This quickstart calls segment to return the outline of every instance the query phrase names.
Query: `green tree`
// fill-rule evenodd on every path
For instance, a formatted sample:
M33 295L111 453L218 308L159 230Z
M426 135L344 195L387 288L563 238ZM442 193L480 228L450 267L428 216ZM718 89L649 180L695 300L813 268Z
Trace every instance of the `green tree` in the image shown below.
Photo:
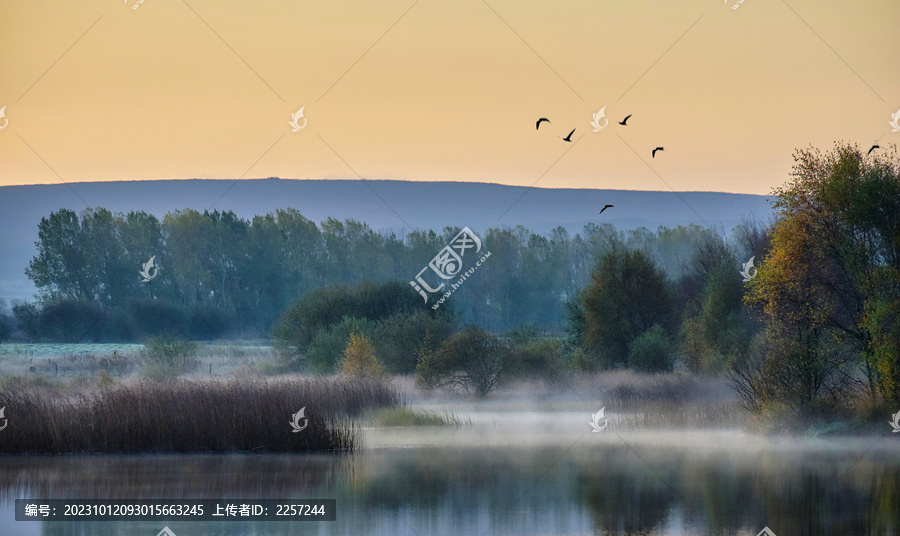
M731 360L749 344L753 334L753 325L743 306L743 283L736 268L737 260L722 238L715 234L702 241L689 262L681 282L681 292L684 342L683 346L685 362L695 371L721 372L726 370Z
M675 324L675 312L672 292L663 274L643 252L614 247L601 259L591 276L591 283L582 293L582 305L584 316L583 346L593 359L605 367L625 366L631 344L639 336L656 324L671 332Z
M85 246L79 217L74 211L63 209L41 220L38 226L39 240L36 244L38 251L37 255L30 261L26 274L45 297L79 299L95 299L97 295L96 289L91 279L91 268Z

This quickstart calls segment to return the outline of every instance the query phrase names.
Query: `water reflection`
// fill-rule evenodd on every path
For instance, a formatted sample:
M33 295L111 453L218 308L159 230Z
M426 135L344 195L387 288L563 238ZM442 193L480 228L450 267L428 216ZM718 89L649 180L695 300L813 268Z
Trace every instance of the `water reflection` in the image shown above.
M367 449L353 455L264 455L112 456L0 458L0 495L4 512L9 512L13 498L149 499L212 498L336 498L338 507L337 522L166 522L178 536L207 535L412 535L635 535L640 534L755 535L766 525L778 535L896 535L900 526L900 460L894 443L866 452L861 441L858 448L780 447L742 451L686 449L635 440L595 443L590 436L565 445L485 447L468 446ZM42 524L40 534L57 536L158 534L162 523L56 522ZM38 523L16 523L8 516L0 521L3 534L21 534Z

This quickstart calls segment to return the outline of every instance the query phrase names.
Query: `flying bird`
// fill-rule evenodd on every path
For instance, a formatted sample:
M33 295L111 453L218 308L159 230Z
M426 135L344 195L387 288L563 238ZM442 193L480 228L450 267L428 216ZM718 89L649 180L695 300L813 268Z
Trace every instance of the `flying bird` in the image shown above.
M539 129L540 125L542 122L546 122L550 123L549 119L545 118L540 118L536 123L536 129Z
M601 214L608 208L614 208L614 205L608 204L601 209L601 210L599 214Z
M572 134L574 133L576 129L573 129L565 138L561 138L564 140L563 141L569 142L573 141L571 139Z
M627 126L627 120L634 114L629 114L628 116L618 123L621 125L626 126Z
M662 147L656 147L652 152L652 157L655 158L655 155L657 151L662 151L665 149Z
M880 149L881 148L879 145L875 144L869 150L867 154L867 155L871 154L872 151L876 149Z

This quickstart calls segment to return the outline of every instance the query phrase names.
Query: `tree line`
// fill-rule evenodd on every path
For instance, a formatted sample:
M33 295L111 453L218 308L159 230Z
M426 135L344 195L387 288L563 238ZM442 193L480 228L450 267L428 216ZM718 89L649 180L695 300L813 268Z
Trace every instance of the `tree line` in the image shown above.
M328 219L317 225L292 208L246 220L231 212L183 210L168 213L161 219L144 212L114 213L100 207L77 212L65 209L54 212L40 221L37 252L25 273L40 290L38 301L16 305L19 326L29 338L65 340L140 340L148 336L169 334L201 339L229 336L266 336L291 303L316 289L363 282L403 281L414 298L418 295L408 284L461 230L447 227L441 232L411 231L404 235L377 232L361 221ZM588 282L593 265L606 252L618 247L644 250L671 278L681 279L697 245L712 240L725 244L725 239L716 232L696 226L622 231L609 224L590 224L573 236L561 226L544 237L520 226L512 229L492 228L478 235L492 255L449 299L463 324L473 324L498 333L526 325L558 333L566 325L567 305ZM157 273L151 281L144 282L138 272L152 256Z

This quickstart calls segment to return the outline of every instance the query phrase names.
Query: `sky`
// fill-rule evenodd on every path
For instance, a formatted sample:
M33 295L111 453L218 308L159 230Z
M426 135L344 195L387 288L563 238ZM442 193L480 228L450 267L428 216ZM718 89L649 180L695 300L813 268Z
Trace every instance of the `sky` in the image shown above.
M855 2L816 0L590 0L331 1L217 0L32 0L0 4L0 107L6 107L0 134L0 185L195 178L349 178L482 182L554 188L598 188L767 194L788 179L795 149L811 146L828 149L837 141L884 146L900 140L888 123L900 106L900 1ZM589 121L605 106L604 129L594 133ZM293 133L289 120L303 106L302 129ZM561 139L575 128L571 144ZM535 129L538 117L551 119ZM617 123L631 113L626 127Z

